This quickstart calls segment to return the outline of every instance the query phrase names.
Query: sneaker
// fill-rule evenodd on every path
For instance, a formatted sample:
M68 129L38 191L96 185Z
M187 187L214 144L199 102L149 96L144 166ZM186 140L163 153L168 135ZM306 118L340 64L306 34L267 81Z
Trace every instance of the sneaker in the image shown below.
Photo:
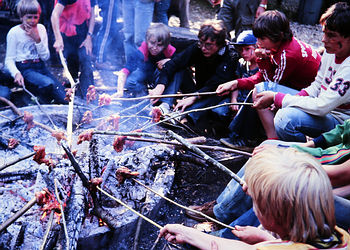
M207 202L202 205L197 205L188 207L190 208L197 211L202 213L215 219L216 218L214 214L213 209L216 203L215 199L214 201ZM185 213L187 216L195 220L202 222L208 221L208 219L201 215L197 213L187 210L186 209Z
M258 144L258 143L252 140L245 139L241 138L237 137L239 138L235 138L234 140L230 138L221 138L220 141L223 144L228 147L235 149L240 149L246 151L252 152L254 149Z
M170 113L170 107L168 103L162 102L158 107L161 111L163 116L164 116Z

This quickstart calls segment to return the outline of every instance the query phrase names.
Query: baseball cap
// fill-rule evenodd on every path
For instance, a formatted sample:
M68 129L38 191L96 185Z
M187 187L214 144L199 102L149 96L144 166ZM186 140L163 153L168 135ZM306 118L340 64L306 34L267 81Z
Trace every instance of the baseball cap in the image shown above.
M251 30L245 30L241 32L237 38L235 43L232 44L237 45L251 45L256 44L257 40L255 36L253 35L253 31Z

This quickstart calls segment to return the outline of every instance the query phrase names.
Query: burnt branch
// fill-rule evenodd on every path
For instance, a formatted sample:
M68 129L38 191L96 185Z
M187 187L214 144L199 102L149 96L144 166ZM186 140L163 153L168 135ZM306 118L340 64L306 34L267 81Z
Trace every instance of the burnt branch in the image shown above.
M202 151L196 146L188 142L182 137L170 130L169 131L168 129L167 134L170 138L175 139L185 146L186 148L195 153L203 157L204 160L208 163L216 167L217 167L228 174L236 181L242 186L243 186L244 182L242 179L225 166L208 155Z

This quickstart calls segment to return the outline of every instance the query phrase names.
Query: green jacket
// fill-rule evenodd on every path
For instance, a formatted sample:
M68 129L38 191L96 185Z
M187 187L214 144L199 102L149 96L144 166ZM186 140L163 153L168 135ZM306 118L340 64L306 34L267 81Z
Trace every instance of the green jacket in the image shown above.
M337 125L335 128L328 132L324 133L320 136L314 139L315 148L304 147L295 145L293 147L297 148L298 150L306 152L312 155L318 159L322 164L328 164L330 165L343 163L350 158L350 119L341 124Z

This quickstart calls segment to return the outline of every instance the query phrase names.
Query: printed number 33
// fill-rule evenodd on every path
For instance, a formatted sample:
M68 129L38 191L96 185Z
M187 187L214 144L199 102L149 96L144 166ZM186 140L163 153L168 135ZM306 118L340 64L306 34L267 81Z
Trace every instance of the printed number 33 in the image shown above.
M350 88L350 83L349 81L345 81L344 83L344 79L340 78L338 78L333 86L332 86L329 88L335 91L339 91L338 92L340 96L344 96L349 88ZM343 85L343 88L340 87Z

